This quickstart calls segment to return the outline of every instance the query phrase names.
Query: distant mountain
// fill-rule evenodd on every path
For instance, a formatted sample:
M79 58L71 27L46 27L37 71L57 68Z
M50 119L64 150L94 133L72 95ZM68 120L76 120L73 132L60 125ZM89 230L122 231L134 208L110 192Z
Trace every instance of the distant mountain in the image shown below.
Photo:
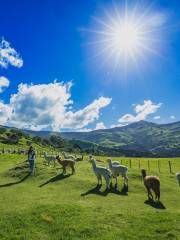
M132 154L139 155L138 152L142 155L151 156L180 156L180 122L178 122L167 124L157 124L145 121L141 121L122 127L118 127L110 129L97 130L89 132L69 132L61 133L61 137L68 139L76 139L80 140L93 142L101 146L105 147L109 147L127 152L129 151ZM124 154L127 155L127 153Z
M122 127L117 127L109 129L96 130L88 132L65 132L57 133L59 132L38 131L22 130L26 133L32 136L37 136L45 138L48 138L52 136L60 137L67 140L74 146L74 145L83 151L90 152L94 152L102 154L111 155L137 156L162 157L175 157L180 156L180 122L171 123L167 124L157 124L145 121L141 121Z

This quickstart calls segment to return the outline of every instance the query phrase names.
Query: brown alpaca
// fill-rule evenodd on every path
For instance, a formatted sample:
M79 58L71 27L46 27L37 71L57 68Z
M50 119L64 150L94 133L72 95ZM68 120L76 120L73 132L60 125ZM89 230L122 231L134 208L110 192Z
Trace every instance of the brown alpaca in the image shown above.
M147 176L146 174L146 170L142 169L141 171L144 182L144 184L147 190L148 196L149 199L153 199L153 195L152 194L151 189L154 191L155 195L155 200L156 198L159 202L160 198L160 181L158 177L154 176Z
M63 169L63 174L66 173L66 168L69 167L72 169L72 174L76 173L75 172L75 161L71 159L69 159L61 160L61 157L57 156L56 158L59 164L62 165Z

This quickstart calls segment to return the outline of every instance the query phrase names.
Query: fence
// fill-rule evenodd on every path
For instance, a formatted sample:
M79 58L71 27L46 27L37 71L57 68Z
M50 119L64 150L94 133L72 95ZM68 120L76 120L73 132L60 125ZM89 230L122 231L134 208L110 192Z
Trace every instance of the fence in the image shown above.
M0 154L19 154L26 155L28 151L27 149L23 149L19 148L15 149L7 149L3 148L1 149L0 150ZM43 157L44 156L44 152L47 152L48 155L54 155L56 156L61 154L61 153L57 151L53 151L52 149L52 151L40 150L36 150L36 155L40 157Z
M151 171L157 171L160 173L168 172L171 173L180 172L180 158L148 158L122 158L118 157L120 158L113 158L121 161L120 162L120 163L127 166L131 169L142 169L142 168L146 169L150 172ZM26 155L27 153L27 149L15 148L17 149L6 149L2 148L1 150L0 148L0 154L22 154ZM63 153L54 150L48 151L40 149L39 148L36 152L37 157L42 157L44 156L44 152L46 151L48 155L53 155L55 156L60 155ZM102 160L103 158L104 162L106 161L107 157L100 157ZM96 157L95 155L95 159L98 159L99 157Z
M180 158L159 158L161 159L155 158L148 159L146 158L128 158L124 158L120 160L120 163L127 166L131 169L141 169L143 168L148 170L149 171L158 171L159 173L168 172L174 174L172 173L179 172L180 170Z

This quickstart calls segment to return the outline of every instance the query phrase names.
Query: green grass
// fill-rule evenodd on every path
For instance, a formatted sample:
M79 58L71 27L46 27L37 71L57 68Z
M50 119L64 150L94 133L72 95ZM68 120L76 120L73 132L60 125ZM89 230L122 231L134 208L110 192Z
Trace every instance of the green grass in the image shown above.
M56 168L44 165L42 159L38 157L36 176L27 178L22 181L27 174L27 169L23 162L26 158L25 156L2 154L0 156L0 239L15 240L42 240L62 240L96 239L105 240L138 239L149 240L180 239L180 189L177 184L174 173L180 169L180 159L171 159L173 173L169 174L168 159L160 159L161 169L161 173L158 172L157 159L150 159L150 174L155 174L159 176L161 181L161 202L166 208L164 209L158 208L159 205L152 206L144 202L148 199L141 179L138 159L132 159L132 167L129 171L129 191L127 195L117 191L105 192L105 185L98 191L91 190L96 186L96 179L87 158L82 162L78 162L76 166L76 175L69 175L72 170L67 170L67 176L63 177L61 174L62 170L58 164ZM148 168L148 159L141 159L141 167ZM129 158L124 158L121 163L129 165L130 161ZM122 180L123 179L119 178L119 190L123 188ZM97 164L106 165L106 162Z

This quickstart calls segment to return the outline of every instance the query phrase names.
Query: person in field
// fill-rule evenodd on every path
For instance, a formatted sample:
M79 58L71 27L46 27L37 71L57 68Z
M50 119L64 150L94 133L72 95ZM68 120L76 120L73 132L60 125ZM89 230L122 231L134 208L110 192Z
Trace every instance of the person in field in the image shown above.
M35 171L35 166L36 154L35 150L31 145L28 152L28 159L29 163L30 173L32 175L34 175Z

